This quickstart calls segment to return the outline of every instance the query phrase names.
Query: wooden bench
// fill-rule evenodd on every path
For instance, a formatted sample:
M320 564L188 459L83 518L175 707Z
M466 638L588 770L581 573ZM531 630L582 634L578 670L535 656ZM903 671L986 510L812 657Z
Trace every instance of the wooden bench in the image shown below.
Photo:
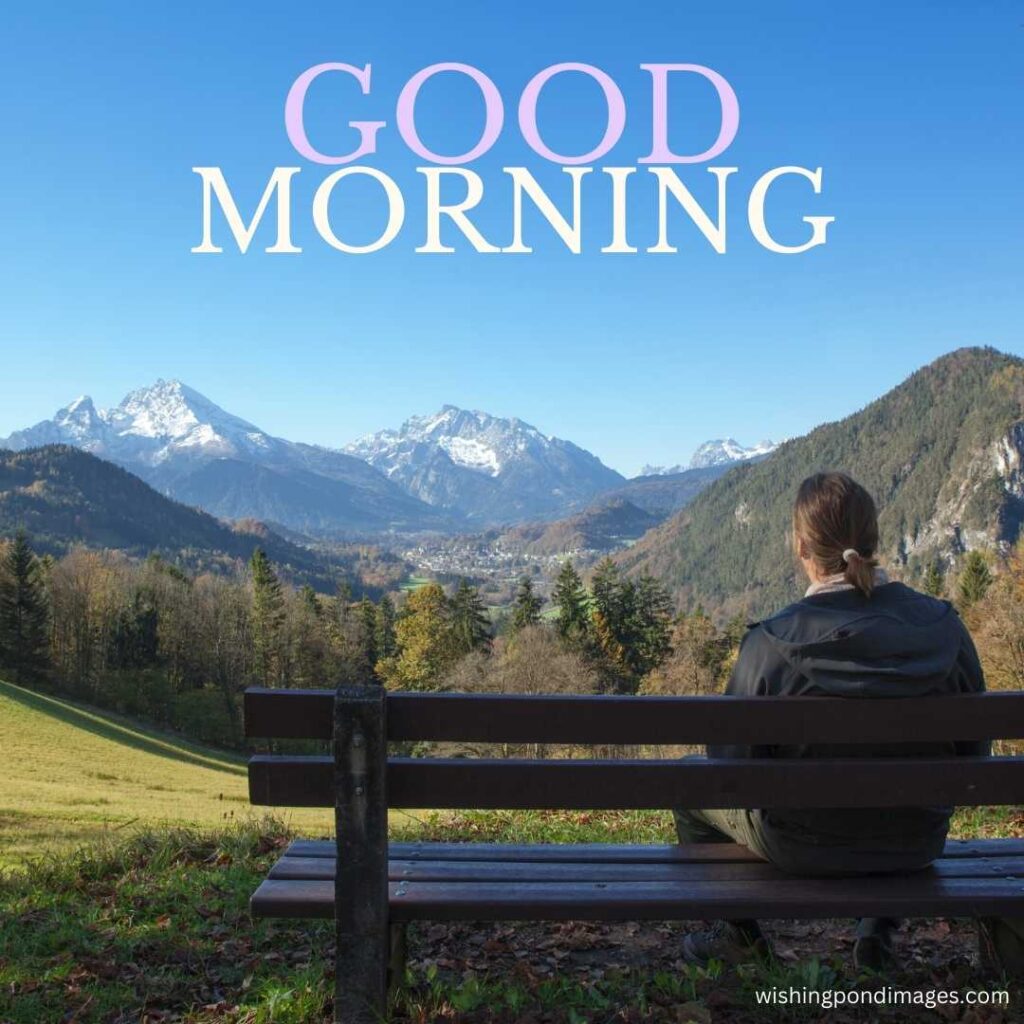
M1024 803L1024 757L993 757L794 760L529 760L388 757L388 741L638 745L691 744L909 743L1024 738L1024 694L999 693L918 699L574 697L391 693L372 685L327 691L250 689L245 696L246 735L254 738L332 740L330 756L254 755L249 764L250 799L253 805L336 808L336 842L294 841L250 899L256 917L336 918L336 1021L377 1022L385 1012L391 944L405 922L417 920L667 920L884 916L1024 916L1024 839L951 841L933 868L910 875L829 879L788 877L734 844L668 846L387 843L388 808L533 809L904 807L935 805L1010 805Z

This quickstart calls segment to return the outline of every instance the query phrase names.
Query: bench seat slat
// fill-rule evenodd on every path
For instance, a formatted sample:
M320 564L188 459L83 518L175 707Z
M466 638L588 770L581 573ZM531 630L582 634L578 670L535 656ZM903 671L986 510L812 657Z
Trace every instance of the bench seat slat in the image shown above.
M632 880L661 880L711 878L765 878L778 876L778 871L762 861L750 860L722 861L716 863L696 862L633 863L544 861L520 862L511 861L429 860L389 860L389 878L398 881L405 879L423 881L461 880L468 881L556 881L561 879L577 881ZM289 857L280 858L266 876L272 879L333 879L335 874L335 860L327 858Z
M747 848L733 843L671 845L641 844L634 845L612 844L517 844L458 842L392 842L389 846L389 858L404 860L424 860L520 861L606 863L653 863L687 861L745 861L758 859ZM290 857L324 857L333 859L337 854L334 840L294 840L283 854ZM1024 840L1020 850L1024 854Z
M486 861L494 860L647 863L686 861L743 861L757 858L745 847L732 843L704 844L641 844L631 845L604 843L592 844L518 844L455 842L392 842L389 847L389 857L396 859L463 860ZM943 854L943 858L991 856L1024 857L1024 838L1012 839L948 839ZM285 852L288 857L336 857L336 846L333 840L300 840L291 841Z
M765 861L632 863L611 863L420 860L390 860L388 878L395 881L489 881L505 883L531 881L695 881L783 879L789 877ZM1024 858L1002 857L941 859L930 869L933 874L943 877L1024 877ZM335 861L327 858L293 857L284 856L272 867L267 877L272 879L327 880L335 878Z
M788 918L811 919L865 916L1021 916L1024 912L1024 879L942 877L925 871L919 875L848 879L797 879L642 882L428 882L406 881L388 883L391 920L691 920L725 918ZM302 918L333 917L335 884L331 881L265 880L251 899L253 916Z

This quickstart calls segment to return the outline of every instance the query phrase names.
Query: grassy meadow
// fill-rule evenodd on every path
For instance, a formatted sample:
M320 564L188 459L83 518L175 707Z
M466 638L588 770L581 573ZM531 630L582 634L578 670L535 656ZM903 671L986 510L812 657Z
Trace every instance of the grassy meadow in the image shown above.
M400 590L409 592L417 590L427 585L432 582L432 578L424 576L412 574L400 586Z
M0 796L0 1024L329 1024L331 1017L333 930L329 922L252 920L247 899L291 837L331 833L327 811L297 811L273 820L248 807L244 760L158 733L110 715L0 682L0 751L4 756L5 785ZM388 1018L397 1024L584 1024L760 1024L765 1020L755 992L769 986L846 990L882 982L851 970L852 922L767 922L776 955L768 964L698 969L681 961L682 937L695 923L420 923L411 928L408 970ZM451 841L562 842L667 842L673 835L668 812L626 812L491 812L395 814L390 824L393 837ZM913 1020L1011 1024L1024 996L1015 984L979 973L972 921L917 921L898 936L901 968L885 981L911 989L1009 987L1013 994L1012 1009L974 1017L915 1016ZM955 823L955 834L999 836L1024 833L1019 809L961 811ZM810 1023L823 1019L807 1007L784 1019ZM910 1019L895 1008L871 1019L898 1023ZM829 1022L851 1024L863 1018L836 1011Z
M333 928L330 922L252 920L247 899L292 835L278 823L267 819L210 830L166 828L131 833L125 839L47 858L0 876L0 1022L14 1024L331 1024ZM387 1019L396 1024L768 1024L768 1020L818 1024L826 1019L814 1006L794 1007L783 1016L765 1016L756 993L768 987L848 991L888 984L907 989L1007 989L1012 1005L961 1016L883 1006L869 1019L881 1023L1013 1024L1024 995L1016 983L978 970L972 921L910 921L897 938L901 967L884 977L856 973L851 966L852 922L772 922L765 922L776 952L772 961L729 968L713 962L705 970L682 962L682 935L695 925L687 922L418 923L410 928L408 970ZM509 815L476 814L427 820L428 838L651 842L667 837L667 815L656 813L601 814L546 812ZM868 1018L853 1010L829 1013L828 1024L858 1024Z
M100 839L115 838L133 830L163 825L218 827L252 818L256 812L249 806L245 759L143 728L129 721L0 681L0 755L3 765L3 784L0 788L0 867L15 865L26 858ZM285 813L284 820L299 831L313 835L330 834L334 827L330 810L296 810Z

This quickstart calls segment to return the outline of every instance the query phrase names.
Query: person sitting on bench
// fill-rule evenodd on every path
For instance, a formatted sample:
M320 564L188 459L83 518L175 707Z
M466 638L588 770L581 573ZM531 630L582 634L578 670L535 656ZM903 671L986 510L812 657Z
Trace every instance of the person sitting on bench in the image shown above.
M775 697L821 695L855 698L919 697L984 691L984 675L971 637L952 605L889 579L877 563L878 525L875 503L867 491L847 475L835 472L812 475L799 486L793 517L793 543L799 562L810 583L803 598L770 618L749 626L726 691L729 695ZM735 810L674 811L679 839L682 843L738 842L782 870L797 875L837 876L922 870L942 853L953 808L947 806L883 810ZM942 756L988 754L988 743L914 744L913 704L899 703L892 712L907 717L907 742L896 747L877 745L831 747L810 743L800 747L708 747L709 758ZM683 955L692 962L736 962L766 953L768 947L756 921L717 922L710 930L686 935ZM856 967L879 970L893 962L891 934L899 922L884 918L860 920L853 954Z

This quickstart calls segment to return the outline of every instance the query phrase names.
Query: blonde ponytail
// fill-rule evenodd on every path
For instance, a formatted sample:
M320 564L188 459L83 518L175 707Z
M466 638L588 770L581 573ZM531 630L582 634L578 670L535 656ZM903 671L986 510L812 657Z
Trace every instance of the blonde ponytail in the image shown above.
M843 574L846 582L853 586L866 597L870 597L875 583L875 570L878 563L876 558L863 556L855 549L845 549L842 556L845 564Z

